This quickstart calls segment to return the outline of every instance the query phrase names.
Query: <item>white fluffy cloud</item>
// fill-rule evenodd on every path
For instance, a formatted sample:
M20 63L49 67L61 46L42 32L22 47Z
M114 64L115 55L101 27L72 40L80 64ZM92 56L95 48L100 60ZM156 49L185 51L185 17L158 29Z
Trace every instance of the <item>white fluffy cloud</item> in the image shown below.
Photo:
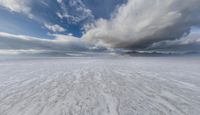
M28 8L28 1L30 0L0 0L0 6L2 6L10 10L11 11L17 12L22 13L20 12L28 14L30 11L31 10L29 6Z
M62 32L66 31L65 28L64 28L59 25L55 24L56 25L45 24L45 27L53 32Z
M58 3L62 3L64 1L62 0L57 0Z
M98 20L95 24L90 25L83 38L87 41L91 42L95 44L100 44L104 45L108 47L127 48L134 49L141 48L145 48L156 42L164 40L179 39L185 34L189 33L191 26L200 24L200 4L199 0L142 0L128 0L127 4L121 6L111 20L107 20L103 19Z
M59 4L61 8L61 12L58 12L56 13L59 18L63 20L63 19L67 19L67 21L74 24L78 23L82 21L93 20L94 17L91 10L86 7L82 1L83 0L69 0L67 6L65 2L62 1L64 0L57 0L57 1ZM69 13L69 8L72 11L70 12Z
M26 15L30 18L37 21L43 25L48 29L53 32L62 32L66 31L65 28L61 27L60 25L54 24L49 24L45 22L47 21L45 21L39 17L35 16L37 15L32 14L33 12L31 11L33 6L32 7L32 3L35 1L29 0L0 0L0 6L1 6L7 9L12 12L22 13ZM46 1L41 0L40 2L47 5L48 4L44 2Z

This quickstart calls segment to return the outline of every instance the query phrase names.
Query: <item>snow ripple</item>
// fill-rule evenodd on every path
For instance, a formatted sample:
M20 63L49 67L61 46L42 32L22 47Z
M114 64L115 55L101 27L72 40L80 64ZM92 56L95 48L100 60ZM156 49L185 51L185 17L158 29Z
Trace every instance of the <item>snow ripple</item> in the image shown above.
M115 58L113 59L109 58L101 59L83 58L49 59L44 59L13 61L4 61L0 62L0 115L199 115L200 111L200 71L200 61L196 60L173 58L142 58L136 57L134 58Z

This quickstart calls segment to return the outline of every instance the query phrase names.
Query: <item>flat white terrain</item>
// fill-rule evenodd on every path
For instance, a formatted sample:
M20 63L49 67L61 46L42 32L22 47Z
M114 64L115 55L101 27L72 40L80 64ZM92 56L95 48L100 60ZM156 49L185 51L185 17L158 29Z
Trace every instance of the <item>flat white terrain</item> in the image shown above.
M111 57L107 58L54 58L45 59L45 58L13 60L8 60L0 61L0 115L200 115L200 61L198 58L166 57L122 57L114 58Z

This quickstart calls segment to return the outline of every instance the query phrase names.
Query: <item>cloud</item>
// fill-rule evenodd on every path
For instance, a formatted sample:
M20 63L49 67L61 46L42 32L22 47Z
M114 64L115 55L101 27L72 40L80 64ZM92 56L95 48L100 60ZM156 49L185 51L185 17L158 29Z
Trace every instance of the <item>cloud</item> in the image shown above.
M69 22L67 23L76 24L82 22L82 21L87 22L87 21L89 22L93 21L94 16L93 15L91 10L87 8L83 2L81 1L83 0L71 0L67 1L61 0L57 0L58 4L60 5L61 11L56 13L58 17L62 20L66 20L65 19Z
M29 14L29 16L32 16L28 13L30 13L31 9L28 5L29 4L29 0L0 0L0 6L1 6L8 9L13 12L15 12Z
M30 15L34 14L34 18L32 18L54 33L65 32L69 30L59 25L70 25L70 24L82 27L83 25L85 30L82 37L78 38L71 35L51 34L55 39L51 40L21 35L15 35L13 34L0 32L0 49L5 50L9 50L14 53L16 49L23 53L24 50L37 51L69 52L68 51L76 52L87 51L97 51L106 49L115 51L116 50L121 49L125 51L130 50L145 51L149 50L170 51L174 50L179 51L190 51L194 50L196 51L200 49L200 44L199 42L200 34L194 33L191 27L196 26L200 26L200 4L199 0L128 0L127 3L121 5L117 10L110 14L110 18L94 20L95 18L91 11L82 0L59 0L51 2L49 1L44 1L46 5L41 5L37 0L36 2L28 0L1 0L0 5L12 11ZM50 10L50 14L44 15L44 12L37 12L39 8L46 10ZM31 5L30 3L36 3Z
M59 53L76 52L85 52L89 51L89 49L90 45L85 43L80 39L69 35L61 35L57 34L51 35L55 37L56 38L52 40L48 39L43 39L35 37L28 36L22 35L17 35L8 33L0 32L0 44L1 54L5 53L5 51L7 51L15 54L16 53L24 53L25 51L31 53L42 53L40 52L46 53L50 52Z
M65 28L64 28L59 25L55 24L56 25L45 24L45 27L53 32L62 32L66 31Z
M158 42L152 44L148 49L153 50L165 50L163 51L167 50L182 51L199 51L200 49L200 31L196 32L192 32L187 36L183 37L180 39L170 40L166 40Z
M62 3L64 1L62 0L57 0L58 3Z
M199 0L158 0L128 0L127 4L122 5L114 15L112 19L108 20L104 19L97 20L94 24L87 26L85 34L83 37L86 41L96 44L100 44L107 47L116 48L122 48L135 50L136 49L143 49L147 48L153 44L153 43L165 40L173 40L182 38L182 36L190 34L190 27L196 25L197 27L200 23L200 4Z
M5 56L14 55L19 55L30 54L28 55L33 54L41 54L47 52L47 50L40 50L28 49L24 50L26 49L11 50L7 50L3 49L5 50L0 50L0 56L4 56L5 54Z
M91 10L93 15L94 15L95 19L104 18L104 19L108 19L112 17L112 13L122 4L127 3L127 0L91 0L93 1L89 0L91 1L86 0L82 0L83 4L84 3L87 8Z

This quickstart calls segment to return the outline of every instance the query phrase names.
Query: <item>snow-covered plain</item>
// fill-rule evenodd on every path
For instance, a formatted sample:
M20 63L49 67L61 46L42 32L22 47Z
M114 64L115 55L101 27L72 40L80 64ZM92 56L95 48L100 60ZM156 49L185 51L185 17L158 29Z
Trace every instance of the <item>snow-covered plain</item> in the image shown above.
M111 57L105 58L46 58L7 60L0 61L0 115L200 115L200 61L198 58L166 57L119 57L117 58Z

